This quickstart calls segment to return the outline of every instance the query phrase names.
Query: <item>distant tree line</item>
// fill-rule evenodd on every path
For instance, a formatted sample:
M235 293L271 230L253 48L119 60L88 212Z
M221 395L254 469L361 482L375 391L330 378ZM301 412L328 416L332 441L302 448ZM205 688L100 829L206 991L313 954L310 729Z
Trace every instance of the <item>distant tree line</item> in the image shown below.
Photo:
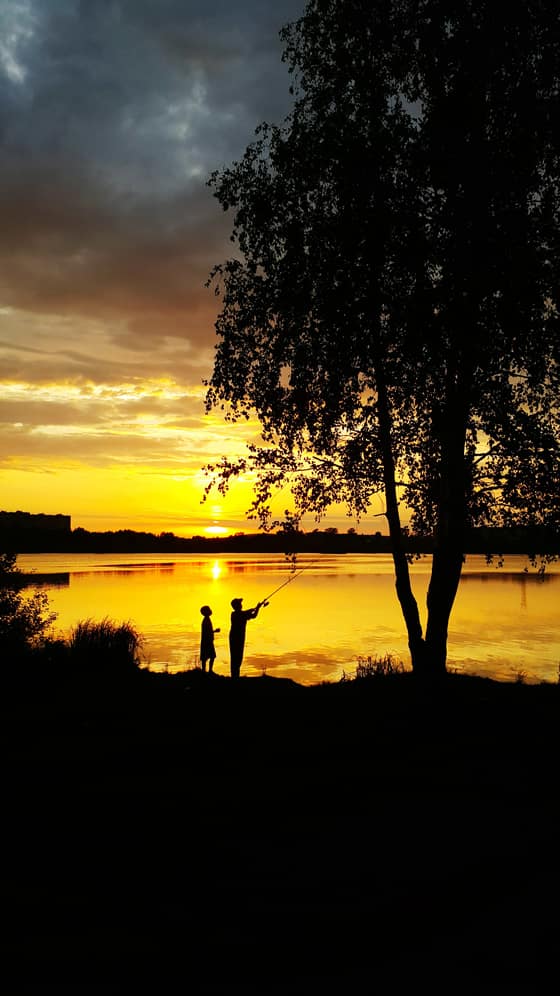
M207 554L221 553L266 553L289 554L322 553L340 554L351 553L391 553L391 538L378 532L372 534L358 533L352 528L343 533L332 527L326 529L278 531L267 533L238 533L220 537L193 536L189 538L178 536L171 532L153 533L130 530L91 532L79 527L67 533L45 529L0 530L0 549L8 552L25 553L195 553ZM540 527L519 527L508 528L483 527L470 529L465 546L465 553L488 555L517 554L530 556L537 552L555 554L560 553L560 535L557 531ZM433 537L408 534L405 539L405 549L410 554L430 554L433 549Z

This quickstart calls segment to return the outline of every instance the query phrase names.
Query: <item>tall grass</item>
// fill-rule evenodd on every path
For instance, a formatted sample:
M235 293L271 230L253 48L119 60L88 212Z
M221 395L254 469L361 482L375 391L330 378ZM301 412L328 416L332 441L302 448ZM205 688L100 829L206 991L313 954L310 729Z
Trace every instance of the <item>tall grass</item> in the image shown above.
M356 679L365 679L404 673L405 669L403 662L391 654L388 653L380 657L358 657L358 661L355 675Z
M78 622L71 632L68 643L72 660L82 672L93 673L116 677L124 676L138 669L143 663L143 638L130 622L117 623L106 617L99 621L88 619Z

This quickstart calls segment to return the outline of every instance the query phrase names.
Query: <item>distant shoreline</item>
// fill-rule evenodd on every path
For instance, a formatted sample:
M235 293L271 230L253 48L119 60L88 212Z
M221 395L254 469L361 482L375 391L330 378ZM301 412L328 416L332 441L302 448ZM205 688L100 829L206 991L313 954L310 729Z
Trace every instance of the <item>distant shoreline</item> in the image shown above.
M22 553L202 553L206 554L249 553L305 554L310 553L342 554L349 553L392 553L391 538L378 532L372 534L358 533L353 530L339 532L335 529L315 530L308 532L240 533L219 537L193 536L189 538L169 533L156 534L129 530L90 532L81 528L66 531L28 528L16 529L0 529L0 550ZM521 528L503 529L482 527L468 531L463 549L466 554L493 555L517 554L527 556L541 554L560 555L560 534L542 528ZM406 551L412 554L430 554L434 548L431 537L407 536L405 540Z

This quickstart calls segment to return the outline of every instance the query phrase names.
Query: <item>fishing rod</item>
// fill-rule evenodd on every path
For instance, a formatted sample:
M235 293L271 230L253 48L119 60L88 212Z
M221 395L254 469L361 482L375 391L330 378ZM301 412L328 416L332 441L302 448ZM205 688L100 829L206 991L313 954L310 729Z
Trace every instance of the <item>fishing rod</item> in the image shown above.
M311 565L306 565L308 566L300 569L300 570L293 574L270 594L264 599L260 602L260 606L267 604L271 598L283 588L289 584L293 581Z

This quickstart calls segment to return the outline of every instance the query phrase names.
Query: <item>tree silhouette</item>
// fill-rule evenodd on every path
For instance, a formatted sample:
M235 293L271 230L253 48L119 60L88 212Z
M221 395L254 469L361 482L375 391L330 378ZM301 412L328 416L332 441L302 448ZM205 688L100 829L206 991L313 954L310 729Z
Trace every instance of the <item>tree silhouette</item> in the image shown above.
M253 513L265 528L271 526L270 499L276 487L291 482L296 512L322 514L332 502L344 501L355 515L365 516L375 494L384 493L399 598L407 628L412 665L418 673L445 672L448 624L462 569L466 529L478 525L558 524L560 507L558 326L560 43L555 3L524 0L499 8L489 0L414 3L407 0L309 0L300 19L283 29L284 55L293 77L294 108L281 126L262 124L240 162L214 173L208 180L224 210L234 210L232 239L239 251L212 271L209 281L221 299L215 367L208 385L207 408L220 407L234 420L258 413L263 444L251 446L242 461L223 460L210 468L219 487L225 490L234 474L256 471ZM410 528L418 535L431 536L434 544L425 631L411 584L401 514L403 504L411 511Z
M57 614L50 611L47 593L37 590L30 594L23 592L20 584L22 573L16 565L17 555L12 552L0 552L0 657L8 663L12 664L32 649L44 645Z

